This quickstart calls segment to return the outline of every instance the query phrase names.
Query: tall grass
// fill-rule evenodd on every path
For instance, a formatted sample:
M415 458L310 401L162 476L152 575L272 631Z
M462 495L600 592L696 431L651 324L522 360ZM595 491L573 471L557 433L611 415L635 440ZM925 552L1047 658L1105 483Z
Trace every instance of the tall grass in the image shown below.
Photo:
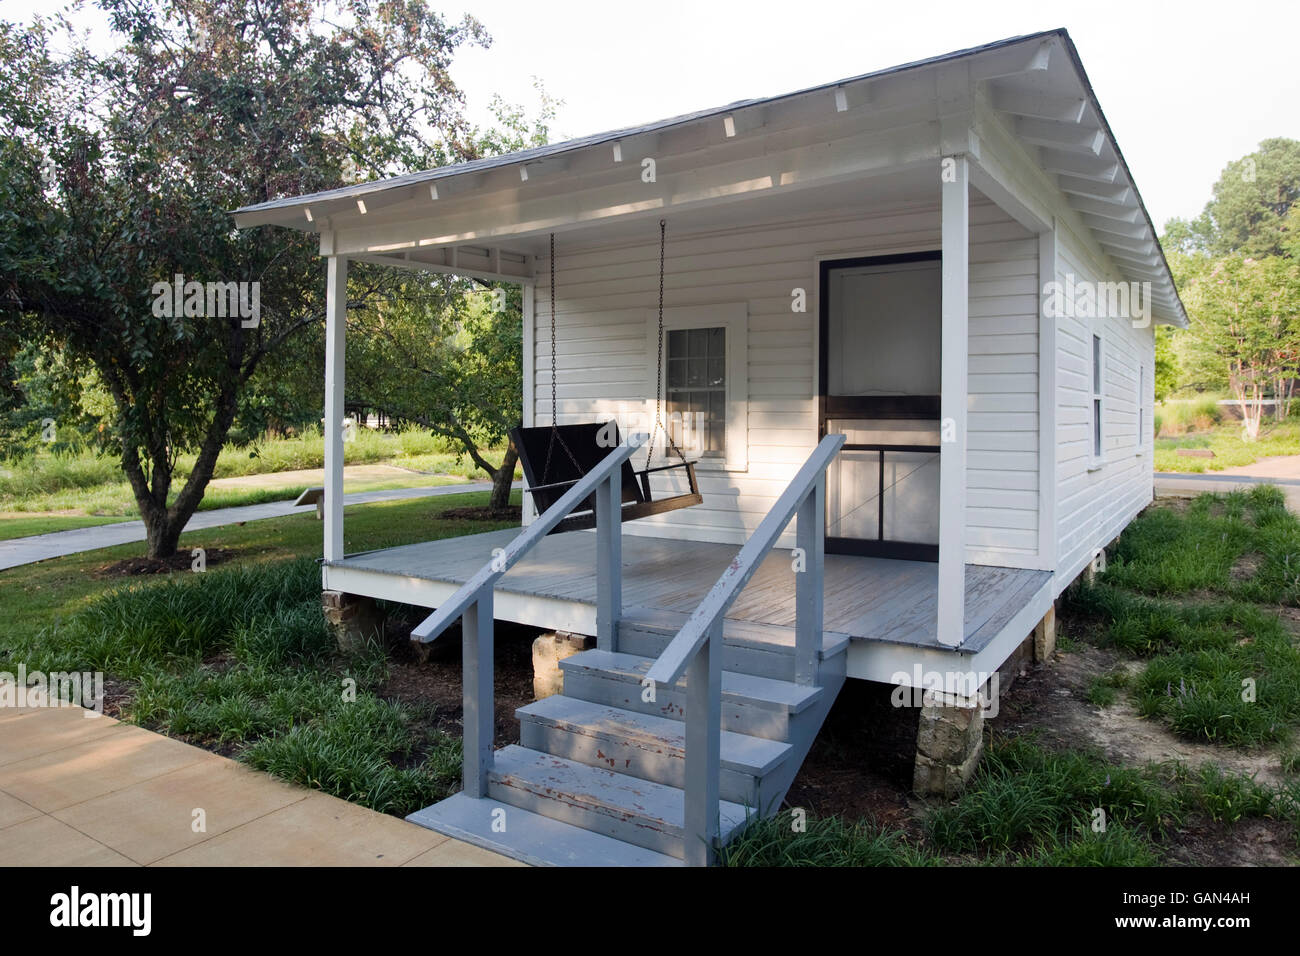
M85 452L77 455L42 453L0 465L0 510L27 511L79 510L95 514L134 514L134 500L116 457ZM418 428L388 433L359 427L344 444L344 461L349 465L389 463L418 472L482 478L487 477L458 446ZM260 441L249 445L228 444L222 451L214 468L215 479L323 468L325 442L319 429L308 429L295 438ZM223 491L209 488L203 508L292 498L284 489ZM196 462L193 453L178 456L173 494L177 494ZM502 448L489 448L483 454L493 464L503 457Z
M313 560L297 560L184 575L119 588L98 598L77 613L10 649L7 659L40 670L99 671L136 685L124 717L145 726L230 752L256 768L384 812L404 815L453 792L460 771L460 742L430 727L430 715L376 695L387 677L387 662L382 650L341 657L321 614L319 566Z
M1224 416L1221 407L1217 405L1220 395L1204 395L1189 399L1173 399L1160 404L1155 411L1160 421L1159 437L1174 437L1184 435L1190 432L1206 432L1223 422Z
M848 823L836 818L809 819L805 827L796 827L787 811L750 826L722 851L722 863L732 866L907 866L977 863L1048 866L1149 866L1162 862L1165 843L1193 819L1232 824L1248 818L1300 820L1300 785L1276 788L1210 767L1192 772L1177 763L1130 769L1110 762L1096 753L1077 750L1058 752L1028 737L992 740L980 769L957 801L931 808L923 817L923 835L914 838L864 822Z

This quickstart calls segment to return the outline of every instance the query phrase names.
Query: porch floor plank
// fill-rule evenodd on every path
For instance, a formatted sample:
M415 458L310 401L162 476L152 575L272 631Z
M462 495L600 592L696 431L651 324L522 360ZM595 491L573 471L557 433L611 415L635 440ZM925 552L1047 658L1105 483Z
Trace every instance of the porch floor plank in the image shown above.
M856 640L939 648L935 633L937 564L828 553L825 560L825 627ZM624 605L687 614L694 610L739 549L734 545L663 539L625 533L623 540ZM439 540L348 556L334 566L460 585L518 533L515 528ZM594 605L596 601L595 535L587 531L550 535L498 582L498 591ZM976 651L995 638L1051 575L1046 571L967 565L964 651ZM795 580L789 551L775 551L764 561L727 616L732 620L788 627L795 623Z

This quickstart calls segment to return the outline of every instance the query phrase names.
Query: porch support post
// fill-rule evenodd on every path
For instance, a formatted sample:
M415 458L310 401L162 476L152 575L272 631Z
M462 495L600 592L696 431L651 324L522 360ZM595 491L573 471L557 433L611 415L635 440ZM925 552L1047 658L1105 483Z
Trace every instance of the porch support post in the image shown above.
M522 307L522 354L523 358L522 381L523 392L521 421L524 427L532 427L534 423L536 402L535 372L536 368L535 351L536 334L535 325L535 284L528 280L521 287ZM522 525L530 524L537 516L537 511L530 494L524 493L522 497Z
M475 798L487 797L488 790L488 776L493 764L494 710L493 662L494 658L494 591L489 587L481 591L477 600L464 611L462 618L463 731L463 788L466 795Z
M323 556L326 564L344 557L343 530L343 441L346 311L348 260L342 256L329 256L327 260L325 388L324 433L325 467L324 533Z
M1055 224L1054 220L1051 229L1038 234L1039 333L1038 448L1039 462L1038 493L1039 569L1055 571L1057 555L1056 494L1057 418L1056 375L1057 351L1056 329L1057 319L1053 312L1054 305L1046 292L1056 279L1056 247Z
M621 575L622 571L621 526L622 471L616 468L607 480L602 481L596 491L596 539L597 613L596 628L597 648L612 652L617 651L617 629L622 610Z
M939 507L939 545L937 611L937 640L944 645L957 646L964 640L965 553L968 374L968 311L969 163L964 153L943 160L941 180L942 314L941 349L941 439Z

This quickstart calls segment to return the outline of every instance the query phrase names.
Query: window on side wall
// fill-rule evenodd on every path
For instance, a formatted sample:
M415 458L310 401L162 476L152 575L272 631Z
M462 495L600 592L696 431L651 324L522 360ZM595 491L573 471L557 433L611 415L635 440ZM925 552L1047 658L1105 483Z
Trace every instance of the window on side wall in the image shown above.
M1104 440L1103 379L1103 342L1101 336L1094 333L1091 338L1092 342L1091 357L1091 380L1092 388L1091 409L1092 439L1092 457L1094 467L1099 467L1103 461Z

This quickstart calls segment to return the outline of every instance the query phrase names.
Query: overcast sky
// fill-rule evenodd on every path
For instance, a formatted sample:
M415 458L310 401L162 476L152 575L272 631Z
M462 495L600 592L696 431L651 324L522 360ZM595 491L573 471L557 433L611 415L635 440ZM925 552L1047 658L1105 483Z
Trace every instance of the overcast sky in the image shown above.
M598 132L753 97L777 94L1000 39L1062 26L1068 29L1155 223L1200 213L1224 164L1253 150L1261 139L1278 136L1300 139L1300 81L1295 42L1300 13L1298 0L1235 0L1231 2L1136 0L1033 0L872 2L868 0L550 0L430 1L452 18L471 11L494 37L491 47L460 52L452 75L467 94L473 119L486 123L492 92L534 108L533 76L540 77L550 94L564 101L551 135L555 139ZM33 9L55 6L47 0L0 0L0 17L25 20Z

